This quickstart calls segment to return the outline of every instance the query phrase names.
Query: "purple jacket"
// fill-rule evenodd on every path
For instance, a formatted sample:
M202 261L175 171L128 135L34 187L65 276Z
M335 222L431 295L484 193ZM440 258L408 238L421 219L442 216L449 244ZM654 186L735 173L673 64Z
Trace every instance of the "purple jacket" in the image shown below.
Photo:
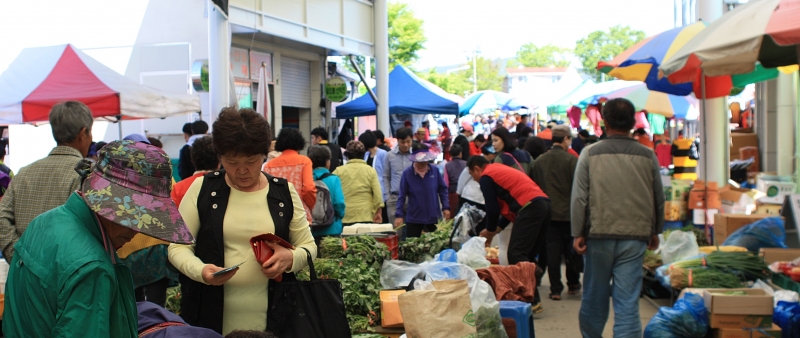
M153 303L147 302L137 302L138 318L138 330L140 335L150 328L155 331L142 337L153 338L222 338L221 335L210 329L190 326L184 322L180 316L168 311ZM156 325L166 325L160 329L156 329ZM175 326L165 326L171 324Z
M432 224L436 224L442 215L441 210L445 210L449 210L448 189L440 172L437 167L431 165L424 178L416 174L413 165L404 170L401 177L400 188L398 194L397 206L395 217L404 218L405 223ZM403 209L408 196L408 212Z

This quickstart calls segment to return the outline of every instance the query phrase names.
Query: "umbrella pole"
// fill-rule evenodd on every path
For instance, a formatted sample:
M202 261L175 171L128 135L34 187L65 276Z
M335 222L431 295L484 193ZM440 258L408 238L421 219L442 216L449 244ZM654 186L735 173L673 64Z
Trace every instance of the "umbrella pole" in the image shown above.
M117 122L118 126L119 140L122 140L123 138L122 121L122 115L119 115L117 116L118 120Z

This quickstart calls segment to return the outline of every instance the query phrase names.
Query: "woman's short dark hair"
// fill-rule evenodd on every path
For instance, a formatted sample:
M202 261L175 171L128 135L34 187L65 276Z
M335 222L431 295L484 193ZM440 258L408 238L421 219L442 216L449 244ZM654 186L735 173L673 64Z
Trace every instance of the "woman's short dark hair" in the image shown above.
M159 139L152 137L147 137L147 138L151 145L155 146L159 148L163 148L163 144Z
M330 149L326 146L315 145L310 147L309 147L307 155L312 163L312 168L326 167L327 163L331 158L331 153Z
M474 139L473 141L482 142L486 142L486 139L484 135L482 134L478 134Z
M518 139L525 138L529 137L532 132L532 130L530 127L526 126L524 127L523 127L517 135L516 135Z
M504 149L495 149L499 152L510 152L516 149L517 144L516 140L512 137L510 133L506 128L502 127L497 127L491 134L498 137L503 141L504 145Z
M300 151L305 148L306 142L299 130L294 128L283 128L278 135L275 147L276 151L282 152L286 150L291 150Z
M318 128L314 128L311 132L311 135L320 137L324 140L328 140L328 133L326 129L321 127L316 127Z
M346 150L344 154L349 161L354 159L359 160L363 160L364 156L366 152L366 148L364 146L360 141L356 140L352 140L347 143L345 148Z
M216 170L219 166L219 158L214 150L214 146L212 136L204 136L194 141L191 147L190 153L191 155L191 160L196 170L200 171L203 170Z
M378 129L374 130L373 129L372 133L375 134L376 138L383 143L385 143L385 137L384 133L380 130L376 130Z
M448 123L444 121L440 124L445 128L449 128L448 125Z
M529 137L525 142L524 146L524 150L525 150L530 154L533 159L537 158L546 152L547 152L547 147L543 139L536 137Z
M365 148L368 150L377 146L377 138L374 133L369 130L368 130L360 135L359 134L358 140L363 143Z
M192 135L192 123L188 122L184 124L182 128L182 132L185 134Z
M605 126L609 129L622 132L629 132L635 125L635 109L633 105L629 100L622 98L617 98L608 101L605 104L602 111L603 115L603 119L605 122Z
M249 108L237 109L234 107L223 108L213 126L212 136L213 140L214 150L219 156L234 155L250 156L260 154L267 156L271 141L271 129L267 120L261 115Z

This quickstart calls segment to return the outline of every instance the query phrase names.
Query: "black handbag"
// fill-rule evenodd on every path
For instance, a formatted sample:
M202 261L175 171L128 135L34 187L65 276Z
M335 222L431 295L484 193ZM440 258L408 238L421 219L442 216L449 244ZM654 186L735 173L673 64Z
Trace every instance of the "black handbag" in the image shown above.
M284 274L281 282L270 281L269 294L269 304L267 316L267 330L282 338L310 338L317 337L350 338L351 334L344 307L342 287L338 280L318 279L315 270L310 252L304 248L306 252L310 273L310 281L298 281L294 274Z

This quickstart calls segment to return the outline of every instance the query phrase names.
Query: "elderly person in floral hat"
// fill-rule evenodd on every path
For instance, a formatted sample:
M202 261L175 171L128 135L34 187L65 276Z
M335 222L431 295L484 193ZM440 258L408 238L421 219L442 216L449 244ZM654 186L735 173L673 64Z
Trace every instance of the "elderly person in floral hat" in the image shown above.
M10 337L137 337L137 312L130 270L119 259L115 251L138 233L174 243L191 244L194 240L170 197L172 172L169 157L159 148L143 143L131 141L114 141L100 150L97 164L92 167L89 161L81 161L76 169L84 178L79 191L73 192L65 204L42 214L32 221L16 245L7 280L3 332Z
M437 154L431 151L423 144L415 144L410 161L414 162L412 166L404 170L401 179L395 216L395 227L399 227L405 220L407 229L407 237L420 237L423 231L431 232L436 230L436 223L441 219L443 214L444 219L449 218L450 210L448 195L448 188L441 173L431 162L436 159Z

